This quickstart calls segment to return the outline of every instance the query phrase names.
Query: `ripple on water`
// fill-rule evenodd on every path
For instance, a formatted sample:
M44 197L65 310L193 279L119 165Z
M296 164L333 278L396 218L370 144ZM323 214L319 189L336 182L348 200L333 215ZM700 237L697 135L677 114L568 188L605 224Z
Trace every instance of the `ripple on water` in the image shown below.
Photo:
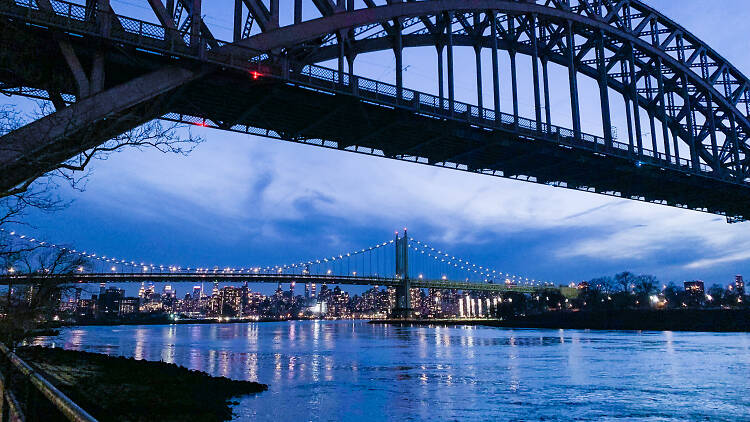
M354 420L358 422L382 420L455 420L466 421L509 420L526 421L613 420L672 421L691 420L750 421L750 334L508 329L488 327L422 327L371 325L361 322L312 322L120 327L86 327L64 330L56 337L40 339L37 343L88 351L158 360L164 358L187 367L239 379L246 379L270 384L269 392L240 399L235 411L242 420Z

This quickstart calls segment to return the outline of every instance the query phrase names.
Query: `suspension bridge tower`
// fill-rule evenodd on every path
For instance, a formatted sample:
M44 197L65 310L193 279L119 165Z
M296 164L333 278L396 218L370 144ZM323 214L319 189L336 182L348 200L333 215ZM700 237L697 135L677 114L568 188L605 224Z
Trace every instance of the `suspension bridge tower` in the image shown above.
M398 232L396 233L395 246L395 254L396 276L402 280L401 284L397 287L396 294L396 305L393 311L393 317L400 318L412 318L413 312L411 301L411 285L409 277L408 264L408 243L409 239L405 228L403 236L400 238Z

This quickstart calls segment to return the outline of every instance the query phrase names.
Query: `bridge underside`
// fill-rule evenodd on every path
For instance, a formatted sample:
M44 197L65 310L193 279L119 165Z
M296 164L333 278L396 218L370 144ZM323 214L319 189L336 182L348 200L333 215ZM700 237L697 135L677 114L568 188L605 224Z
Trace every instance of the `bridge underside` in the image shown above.
M161 69L176 68L175 72L187 82L155 93L133 92L132 106L94 118L65 134L62 141L53 143L33 153L30 166L28 154L0 171L0 188L7 189L121 132L151 119L161 117L234 131L251 133L285 140L563 187L699 210L734 217L750 217L750 185L694 172L655 159L650 161L629 151L549 133L520 130L517 122L472 121L464 116L437 117L430 109L404 101L396 107L378 99L356 94L350 88L319 89L280 77L278 68L252 75L240 70L150 53L120 44L103 46L88 39L69 37L69 41L86 74L94 73L94 62L103 60L101 93L107 94ZM29 96L48 96L63 110L65 100L81 90L75 78L67 70L68 64L56 42L57 36L44 29L6 20L0 34L0 81L4 90L30 86Z
M245 126L272 130L282 139L303 142L323 143L323 146L494 175L654 202L658 202L733 216L750 216L750 188L657 166L634 162L634 158L605 156L600 152L584 150L565 143L536 139L517 132L511 123L505 130L491 130L420 115L408 110L393 109L367 103L346 95L332 95L282 83L247 83L247 76L222 73L194 83L173 99L172 112L189 116L198 116L214 122L236 122L235 129L243 132Z

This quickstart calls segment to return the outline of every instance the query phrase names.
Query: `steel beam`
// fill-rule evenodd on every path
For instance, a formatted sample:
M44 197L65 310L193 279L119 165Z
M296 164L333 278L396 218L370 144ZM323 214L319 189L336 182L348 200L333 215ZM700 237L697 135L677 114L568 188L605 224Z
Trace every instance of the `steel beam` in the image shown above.
M37 177L53 168L56 163L61 163L87 149L95 146L118 134L105 131L101 134L85 133L97 123L110 124L118 131L117 117L129 110L139 106L185 84L199 76L194 72L178 67L168 67L83 99L67 107L0 137L0 190L7 190L31 178ZM135 120L142 123L159 116L163 110L159 110L156 115L143 116ZM69 143L71 138L75 139L74 143Z

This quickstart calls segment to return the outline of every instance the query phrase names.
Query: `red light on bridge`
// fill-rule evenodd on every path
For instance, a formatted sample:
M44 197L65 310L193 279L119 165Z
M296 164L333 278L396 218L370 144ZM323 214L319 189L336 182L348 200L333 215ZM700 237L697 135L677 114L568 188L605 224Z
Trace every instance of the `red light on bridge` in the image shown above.
M255 80L257 80L260 76L264 76L262 74L256 71L252 71L251 74L252 78Z
M206 122L204 121L200 122L198 122L193 125L195 125L201 127L206 127L208 126Z

